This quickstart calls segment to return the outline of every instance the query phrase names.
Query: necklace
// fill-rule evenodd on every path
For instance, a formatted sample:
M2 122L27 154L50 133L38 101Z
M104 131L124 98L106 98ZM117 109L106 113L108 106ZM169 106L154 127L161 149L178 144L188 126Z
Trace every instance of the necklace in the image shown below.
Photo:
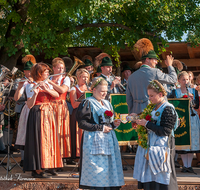
M156 107L155 111L156 110L158 109L160 104L162 104L165 100L164 98L162 101L157 104L156 103L155 109Z

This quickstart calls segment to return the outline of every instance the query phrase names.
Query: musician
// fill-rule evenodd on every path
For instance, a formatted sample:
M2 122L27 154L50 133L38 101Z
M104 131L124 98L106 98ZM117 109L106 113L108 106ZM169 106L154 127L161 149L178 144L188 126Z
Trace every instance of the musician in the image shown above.
M42 172L42 168L44 169L48 168L48 169L52 168L63 167L62 159L60 151L58 139L53 137L54 131L53 110L50 104L50 100L52 97L59 98L59 93L53 89L53 87L47 82L43 82L49 75L49 70L50 70L49 66L43 63L37 63L31 70L31 75L35 81L32 83L27 85L27 104L30 109L27 125L26 140L25 144L24 161L24 171L32 171L32 176L35 178L50 178L46 174ZM32 88L37 84L41 85L32 91Z
M17 89L15 92L14 97L14 99L16 102L15 112L19 114L20 114L18 125L18 129L17 133L16 142L15 141L16 148L19 148L21 153L21 159L20 166L22 166L23 168L24 152L25 141L26 135L26 131L27 121L29 113L30 110L25 102L27 100L26 91L26 86L33 80L31 76L31 72L30 71L32 67L36 62L35 58L31 55L27 55L29 58L25 64L24 69L24 74L25 74L24 78L18 79L16 81L28 79L24 82L19 82ZM32 60L32 61L30 60L31 58Z
M115 79L112 75L111 77L112 71L112 69L114 65L113 64L110 58L108 57L104 57L101 62L101 65L100 65L102 72L100 76L101 77L103 77L108 83L108 94L106 99L108 99L109 95L109 94L114 93L120 93L120 91L119 86L118 86L121 81L121 77L117 77L116 75Z
M127 87L128 79L131 74L132 70L129 66L129 64L128 66L127 64L123 66L123 70L121 71L124 77L121 81L121 84L126 88Z
M89 73L86 69L82 68L76 71L77 81L77 85L71 88L70 94L70 98L73 109L73 111L70 120L71 139L71 158L74 159L78 157L80 157L80 147L82 135L82 130L78 128L78 125L76 119L76 115L77 109L80 103L78 100L84 92L88 90L87 87L86 83L88 82L90 78L90 74Z
M186 173L184 172L194 173L193 169L191 166L194 152L200 152L200 145L199 141L200 135L199 131L200 125L200 121L197 112L191 106L190 112L191 114L192 112L191 108L196 115L194 116L190 116L191 136L191 149L181 150L183 151L177 151L177 153L181 154L181 157L184 165L181 171L181 172ZM198 109L199 107L199 101L198 92L193 88L188 88L189 93L187 91L186 85L189 84L189 76L187 72L186 71L182 71L178 76L178 81L180 85L180 88L173 90L171 96L169 97L182 98L189 98L191 102L192 100L195 109Z
M55 126L57 126L57 131L60 145L61 149L61 154L62 158L72 157L71 156L71 145L69 116L69 112L68 107L66 101L66 95L70 88L70 79L68 76L62 75L58 75L56 76L52 76L49 81L48 79L49 84L53 86L54 90L58 92L59 93L59 97L58 98L52 97L51 100L51 104L53 108L54 112L55 122L56 120ZM53 74L55 74L64 73L65 69L65 65L63 60L60 58L54 58L52 62L53 70Z
M92 59L92 57L88 55L85 55L82 59L82 60L85 64L83 67L91 74L92 74L94 69Z

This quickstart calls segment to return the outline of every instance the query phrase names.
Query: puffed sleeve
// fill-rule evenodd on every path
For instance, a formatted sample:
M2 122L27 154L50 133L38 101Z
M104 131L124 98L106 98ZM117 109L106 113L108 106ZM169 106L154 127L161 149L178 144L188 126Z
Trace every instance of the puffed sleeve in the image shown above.
M199 91L195 90L195 98L194 102L195 106L194 109L198 109L199 107L199 97L198 92Z
M171 133L172 129L173 129L176 122L176 113L171 109L174 109L169 106L166 106L163 111L161 118L160 125L156 125L156 124L152 122L148 122L146 126L149 129L156 133L156 135L161 136L169 136Z
M76 115L76 119L78 122L78 124L79 128L83 129L87 131L103 131L103 124L96 124L93 117L93 113L92 115L90 104L88 100L83 100L77 109Z

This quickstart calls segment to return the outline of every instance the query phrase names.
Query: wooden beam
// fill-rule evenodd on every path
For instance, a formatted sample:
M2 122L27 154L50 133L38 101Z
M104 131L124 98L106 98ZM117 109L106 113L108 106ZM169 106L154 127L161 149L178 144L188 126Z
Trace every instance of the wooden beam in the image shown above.
M190 59L194 59L195 58L195 54L194 53L193 48L192 48L190 43L188 43L187 46L187 48Z

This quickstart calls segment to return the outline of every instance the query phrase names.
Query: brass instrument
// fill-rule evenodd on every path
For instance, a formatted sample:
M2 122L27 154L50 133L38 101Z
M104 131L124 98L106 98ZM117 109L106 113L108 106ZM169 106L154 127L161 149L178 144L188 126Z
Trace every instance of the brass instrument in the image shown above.
M74 62L75 62L71 69L70 70L67 75L69 77L71 77L75 70L82 65L85 65L85 63L83 62L75 56L74 57Z
M15 100L11 99L10 102L10 117L12 117L17 113L13 110L15 110L16 103ZM8 108L9 110L8 106L9 101L8 103L9 100L8 99L5 103L5 108L4 113L7 117L9 114Z

